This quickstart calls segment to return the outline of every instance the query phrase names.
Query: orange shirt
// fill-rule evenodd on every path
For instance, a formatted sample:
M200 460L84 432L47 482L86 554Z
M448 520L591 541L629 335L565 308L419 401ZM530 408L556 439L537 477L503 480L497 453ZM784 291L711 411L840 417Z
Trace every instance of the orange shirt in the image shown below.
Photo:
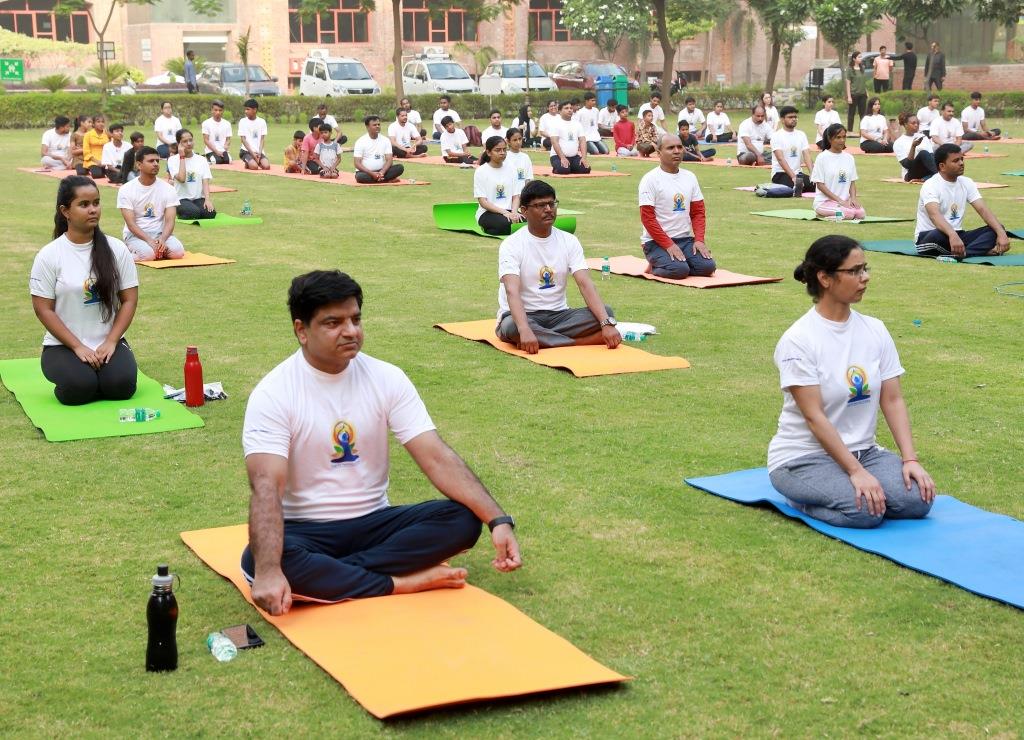
M101 165L102 159L102 150L104 145L111 140L109 134L106 130L102 134L98 133L94 129L85 133L83 140L83 165L87 168Z
M892 67L895 65L892 59L888 57L884 58L876 57L873 64L874 72L873 79L882 80L889 80Z

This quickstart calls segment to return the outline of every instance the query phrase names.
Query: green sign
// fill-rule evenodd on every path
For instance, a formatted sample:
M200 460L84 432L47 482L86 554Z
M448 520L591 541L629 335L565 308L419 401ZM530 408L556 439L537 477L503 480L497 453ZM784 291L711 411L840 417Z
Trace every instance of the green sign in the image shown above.
M24 61L21 59L7 58L0 58L0 81L24 81Z

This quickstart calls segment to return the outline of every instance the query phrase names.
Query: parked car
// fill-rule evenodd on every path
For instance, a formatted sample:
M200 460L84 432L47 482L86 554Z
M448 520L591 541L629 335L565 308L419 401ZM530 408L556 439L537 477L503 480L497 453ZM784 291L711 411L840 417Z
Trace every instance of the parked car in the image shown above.
M402 70L403 86L406 93L431 93L478 92L479 88L474 80L462 66L447 56L425 54L413 60L406 62Z
M586 89L591 90L595 89L595 79L599 76L616 76L620 75L629 77L622 67L609 61L603 60L567 60L556 65L549 77L561 88ZM634 88L639 88L639 82L630 79L630 85Z
M232 63L210 63L197 77L200 93L245 96L245 68L242 64ZM248 68L249 72L249 96L280 96L280 90L277 84L277 77L272 77L259 65L249 64Z
M354 94L379 94L381 89L361 62L354 58L328 56L326 50L313 50L304 62L300 79L299 94L303 95L327 97Z
M518 94L524 92L527 87L527 60L494 60L486 68L481 78L501 78L501 94ZM559 88L536 61L529 61L529 87L531 91L555 91Z

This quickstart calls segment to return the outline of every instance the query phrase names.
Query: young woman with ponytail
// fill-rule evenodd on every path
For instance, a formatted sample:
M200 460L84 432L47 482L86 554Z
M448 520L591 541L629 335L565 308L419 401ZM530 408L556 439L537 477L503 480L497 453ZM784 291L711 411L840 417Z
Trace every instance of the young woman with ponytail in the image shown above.
M878 526L886 518L923 518L928 514L935 496L935 484L918 460L899 378L904 373L894 342L882 322L852 310L852 304L861 301L870 280L863 247L847 236L831 235L815 240L794 272L795 280L805 283L814 305L781 336L773 357L779 370L784 402L776 433L768 448L768 469L772 484L795 507L809 516L839 527L868 528ZM882 449L876 442L877 414L881 409L901 455Z
M124 336L134 317L138 298L138 275L132 256L123 242L104 234L99 227L101 208L98 187L89 177L72 176L62 179L58 189L52 241L40 250L34 260L30 278L30 290L34 312L47 331L44 337L41 364L44 376L55 384L54 394L63 405L79 405L100 399L123 400L133 397L136 388L137 364Z

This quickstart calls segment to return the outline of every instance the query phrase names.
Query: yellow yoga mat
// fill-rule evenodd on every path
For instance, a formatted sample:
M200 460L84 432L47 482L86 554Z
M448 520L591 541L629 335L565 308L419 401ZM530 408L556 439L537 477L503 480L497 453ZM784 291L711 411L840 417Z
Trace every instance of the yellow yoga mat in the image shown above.
M358 600L326 605L303 604L278 617L259 612L291 642L340 683L368 712L381 719L398 715L457 704L533 694L569 688L622 682L630 679L599 664L563 638L546 629L503 600L471 585L459 590L447 589ZM241 573L239 561L248 537L246 524L181 533L182 540L207 565L233 583L251 604L250 588Z
M646 272L649 263L645 259L629 255L608 258L612 273L643 278L650 280L700 289L778 282L783 278L750 276L731 272L720 268L710 277L690 276L683 279L673 279L657 276ZM603 264L603 258L590 258L586 260L590 269L600 271Z
M235 263L235 260L216 257L198 252L190 252L186 251L184 257L180 259L149 260L137 262L136 264L156 269L203 266Z
M540 365L566 369L578 377L583 377L674 369L684 369L690 367L690 363L682 357L669 357L654 355L623 343L613 350L603 346L577 346L543 349L532 355L520 350L513 345L499 340L495 334L495 319L486 319L477 321L440 323L434 326L447 332L470 340L486 342L500 351L529 360Z

